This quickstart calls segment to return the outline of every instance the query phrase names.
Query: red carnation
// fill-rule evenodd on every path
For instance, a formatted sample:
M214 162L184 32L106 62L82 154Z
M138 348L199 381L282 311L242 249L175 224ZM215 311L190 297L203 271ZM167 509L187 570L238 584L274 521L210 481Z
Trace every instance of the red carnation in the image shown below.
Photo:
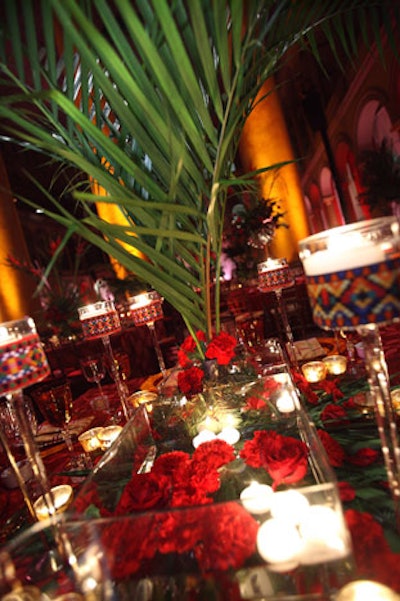
M322 421L328 425L333 426L342 426L348 424L349 422L345 409L339 405L338 405L332 403L325 406L320 416Z
M368 466L373 463L377 460L379 456L379 452L376 450L368 448L362 448L352 455L348 456L347 459L349 463L362 467Z
M203 370L195 366L193 366L183 371L179 371L177 379L179 389L183 394L188 395L193 395L198 393L202 391L203 385L204 374Z
M208 359L216 359L219 365L227 365L235 355L235 350L237 345L237 341L234 337L229 334L225 332L221 332L221 333L214 337L209 344L207 350L205 354Z
M329 463L334 467L339 467L342 465L345 458L345 453L343 447L333 438L326 431L322 430L318 430L318 435L324 447L328 457Z
M355 491L352 485L347 482L343 481L342 482L338 482L338 487L341 501L344 502L348 502L353 501L356 495Z
M235 455L233 447L224 441L219 439L215 439L201 444L194 452L192 458L193 462L205 465L206 469L211 470L215 470L232 461L235 459Z

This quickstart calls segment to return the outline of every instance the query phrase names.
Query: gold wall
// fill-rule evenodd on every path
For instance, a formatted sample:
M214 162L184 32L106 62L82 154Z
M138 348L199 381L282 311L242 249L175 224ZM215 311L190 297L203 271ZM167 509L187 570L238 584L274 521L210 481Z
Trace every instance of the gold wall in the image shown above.
M10 188L7 174L1 154L0 156L0 284L0 322L17 319L29 314L34 317L34 313L38 306L38 301L33 299L34 283L27 275L8 266L6 262L9 255L22 260L29 260L29 255L20 220Z
M248 172L285 161L294 161L294 155L278 95L274 88L274 79L269 79L264 84L256 101L257 104L247 121L240 141L239 150L240 158L244 172ZM293 163L282 168L274 175L266 173L260 176L260 185L262 197L278 198L281 209L286 212L284 221L289 224L289 228L279 228L271 247L271 254L276 258L284 257L290 262L298 257L298 241L310 234L297 165Z

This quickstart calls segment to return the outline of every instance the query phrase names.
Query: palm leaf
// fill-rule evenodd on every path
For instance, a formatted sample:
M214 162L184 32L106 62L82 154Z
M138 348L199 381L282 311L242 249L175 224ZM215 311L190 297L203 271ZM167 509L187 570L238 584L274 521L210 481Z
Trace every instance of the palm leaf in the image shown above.
M277 1L199 0L115 1L112 6L105 0L40 0L5 0L0 36L0 83L6 92L0 96L0 115L3 131L62 164L68 164L88 175L87 184L70 185L83 214L81 220L60 200L43 191L54 208L46 214L66 227L66 237L73 230L121 262L126 268L155 288L181 312L190 330L201 329L211 331L211 281L214 275L218 328L219 264L227 187L254 185L254 178L236 178L232 169L242 128L265 78L273 75L288 48L301 41L319 58L317 33L326 37L339 65L342 56L353 57L357 44L357 32L380 49L380 26L387 28L390 41L394 41L391 30L398 21L398 12L389 1L351 0L345 4L338 0ZM100 201L118 205L125 216L126 226L111 225L98 216L94 207L99 198L89 185L94 181L107 191ZM144 252L146 261L131 254L129 248ZM32 14L37 14L38 30L34 28ZM59 29L62 35L59 41L54 36Z

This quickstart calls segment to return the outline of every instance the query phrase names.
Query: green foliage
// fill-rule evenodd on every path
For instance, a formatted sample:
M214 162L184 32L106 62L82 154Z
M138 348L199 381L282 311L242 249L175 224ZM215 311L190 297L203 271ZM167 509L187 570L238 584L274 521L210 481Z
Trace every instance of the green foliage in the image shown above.
M398 23L398 9L391 1L351 0L256 1L226 0L138 0L134 3L123 0L40 0L3 0L0 21L0 117L4 133L41 152L88 175L86 187L70 184L84 217L79 219L61 200L42 190L54 209L44 211L67 229L67 235L74 231L110 255L167 299L182 315L192 333L197 328L211 333L212 305L216 306L215 328L219 329L219 283L221 246L227 188L246 185L252 177L235 178L233 166L242 129L264 80L274 74L288 48L301 41L319 58L318 36L325 36L339 62L339 50L350 60L357 47L357 30L370 44L375 40L380 48L380 23L389 29ZM94 205L99 199L90 186L95 179L107 192L107 202L118 206L126 219L126 225L112 225L98 216ZM215 302L212 304L210 283L215 273ZM131 248L142 252L145 258L131 255Z
M386 142L384 141L377 150L365 150L360 157L360 167L362 183L365 189L360 195L361 202L367 204L374 216L387 215L392 214L392 202L400 203L400 158Z

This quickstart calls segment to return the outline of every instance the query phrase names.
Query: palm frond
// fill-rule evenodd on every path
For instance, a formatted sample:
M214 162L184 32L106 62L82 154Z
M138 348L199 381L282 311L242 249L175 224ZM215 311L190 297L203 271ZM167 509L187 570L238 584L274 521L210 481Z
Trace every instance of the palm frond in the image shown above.
M103 0L3 0L0 39L0 116L3 131L55 159L87 174L87 186L72 190L84 216L79 220L61 201L46 193L54 208L46 213L71 231L71 227L151 285L180 311L190 329L211 329L211 279L216 277L215 296L219 298L219 263L227 189L234 186L241 190L246 180L235 176L233 167L241 132L265 78L273 75L289 46L304 42L319 60L318 36L325 36L339 65L343 56L352 58L358 46L358 34L380 47L381 26L387 29L390 40L399 15L389 0L319 0L290 1L186 0L117 0L113 3ZM115 226L100 218L94 208L100 196L89 187L95 181L107 192L101 201L119 206L126 219L126 226ZM140 250L146 259L132 255L129 248Z

